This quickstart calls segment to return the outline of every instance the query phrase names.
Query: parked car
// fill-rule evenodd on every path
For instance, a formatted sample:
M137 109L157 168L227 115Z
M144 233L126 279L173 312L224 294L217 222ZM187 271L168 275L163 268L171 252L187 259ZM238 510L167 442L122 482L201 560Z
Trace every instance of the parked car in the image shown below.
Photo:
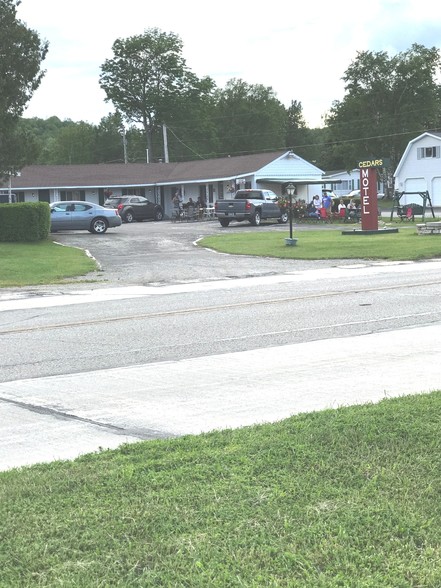
M123 221L129 223L136 221L149 220L162 221L164 214L162 207L158 204L150 201L142 196L132 195L127 195L118 197L114 196L107 198L104 204L105 208L112 208L117 209Z
M87 230L92 233L99 234L104 234L108 228L118 227L122 224L122 220L119 215L118 210L105 208L97 204L85 201L63 201L61 202L55 202L50 205L51 217L51 232L70 230Z

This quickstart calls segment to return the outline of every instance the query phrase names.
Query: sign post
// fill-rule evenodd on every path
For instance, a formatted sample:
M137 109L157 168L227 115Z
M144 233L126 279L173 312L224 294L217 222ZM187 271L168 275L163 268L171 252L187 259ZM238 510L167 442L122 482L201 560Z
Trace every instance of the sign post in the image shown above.
M363 161L359 162L360 174L360 188L361 210L361 218L362 230L378 231L378 208L377 185L377 170L376 168L383 165L382 159L370 161Z
M361 223L361 230L355 229L351 231L347 230L341 232L344 235L378 235L392 233L398 233L398 228L386 228L378 229L378 205L377 182L377 167L384 167L384 159L374 159L376 160L359 161L360 177Z

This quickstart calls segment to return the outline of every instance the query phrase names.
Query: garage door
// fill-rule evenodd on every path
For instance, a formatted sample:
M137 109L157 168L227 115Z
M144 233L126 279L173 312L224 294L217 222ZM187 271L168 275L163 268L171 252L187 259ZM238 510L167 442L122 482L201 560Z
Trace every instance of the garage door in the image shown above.
M441 206L441 177L434 177L432 181L432 186L430 194L433 206Z
M426 191L427 189L426 182L424 178L407 178L405 184L405 191L408 192L415 192Z

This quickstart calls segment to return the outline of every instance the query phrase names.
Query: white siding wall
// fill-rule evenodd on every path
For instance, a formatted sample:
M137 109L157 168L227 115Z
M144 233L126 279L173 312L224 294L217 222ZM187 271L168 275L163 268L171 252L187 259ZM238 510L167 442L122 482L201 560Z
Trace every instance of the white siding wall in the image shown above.
M404 161L402 161L398 174L395 177L395 190L408 192L423 191L428 190L433 206L441 206L441 158L426 158L418 159L418 148L432 147L441 145L440 139L431 135L425 136L411 145ZM402 202L418 202L418 196L403 196Z
M431 186L429 189L429 193L432 201L432 205L435 206L441 206L441 176L437 176L432 178L432 181Z

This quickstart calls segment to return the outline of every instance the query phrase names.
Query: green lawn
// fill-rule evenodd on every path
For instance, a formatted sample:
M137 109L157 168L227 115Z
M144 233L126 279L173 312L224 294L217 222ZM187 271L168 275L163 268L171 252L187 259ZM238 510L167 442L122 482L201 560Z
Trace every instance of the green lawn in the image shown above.
M279 423L174 439L144 442L68 461L0 473L0 587L34 586L101 587L162 587L221 588L230 587L369 588L441 587L441 437L440 433L441 393L384 400L378 404L343 408L296 416Z
M318 229L302 226L294 226L293 236L299 239L295 247L285 246L285 237L289 237L289 232L271 231L262 226L251 232L236 232L227 228L221 235L206 237L199 241L199 246L208 247L226 253L298 259L364 259L413 260L441 257L441 239L439 235L427 236L418 236L413 223L392 225L400 227L398 233L383 235L342 235L342 231L335 227ZM48 240L35 243L0 243L0 288L59 283L97 270L97 264L80 249L61 246ZM356 225L347 225L346 229L356 228Z
M439 588L441 584L441 390L426 394L386 400L379 403L304 414L277 423L201 435L126 445L117 450L87 455L71 462L57 462L0 473L0 587L150 588ZM202 244L226 251L307 259L354 257L388 259L418 259L440 256L441 242L437 237L417 237L412 226L393 235L352 237L333 230L298 231L298 247L286 247L283 233L259 229L239 235L227 230L221 237L203 239ZM95 263L81 252L47 242L39 244L0 244L0 286L49 283L95 270Z
M235 232L229 228L220 235L202 238L198 243L201 247L207 247L226 253L297 259L371 259L394 260L416 260L441 257L441 235L432 235L418 236L413 224L409 223L399 229L399 233L369 235L365 234L345 235L338 228L328 229L309 229L305 230L305 226L293 227L293 237L299 239L295 247L285 245L285 237L289 237L289 227L286 233L278 231L265 230L264 225L251 232ZM358 225L349 225L343 230L351 230Z
M13 287L57 283L62 282L70 278L84 275L97 269L97 265L95 261L86 255L84 251L80 249L61 246L49 240L32 243L8 243L0 242L0 287Z

